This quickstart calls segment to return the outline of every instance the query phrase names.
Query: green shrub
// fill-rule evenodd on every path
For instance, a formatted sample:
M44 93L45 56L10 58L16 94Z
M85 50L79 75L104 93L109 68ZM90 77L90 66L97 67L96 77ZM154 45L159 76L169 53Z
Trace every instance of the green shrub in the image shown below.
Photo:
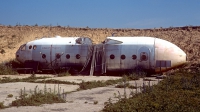
M74 82L65 81L61 81L53 79L49 79L47 80L35 81L38 83L46 83L59 84L67 84L78 85Z
M122 83L118 84L114 87L119 88L125 88L130 86L130 84L128 83Z
M62 71L58 74L58 77L68 76L72 76L71 75L68 71L64 71L60 70Z
M48 77L44 77L46 76L40 77L35 77L31 76L26 78L20 79L18 78L12 79L9 77L2 77L4 78L0 79L0 83L4 83L15 82L36 82L37 79L41 79L50 78ZM45 83L45 81L39 81L37 82Z
M25 86L23 90L21 89L19 98L21 99L16 99L14 102L13 100L11 106L38 106L42 104L46 104L59 103L64 103L66 102L65 98L66 100L66 93L65 95L64 90L62 94L61 95L59 84L58 86L58 90L56 94L56 88L55 87L53 92L50 91L49 93L47 90L46 84L45 84L43 92L42 90L38 90L38 86L36 86L33 92L33 94L31 90L29 94L27 92L26 94Z
M8 98L12 98L14 96L12 94L8 94L7 97Z
M11 106L38 106L42 104L46 104L59 103L65 103L65 100L59 97L57 97L59 96L53 93L45 93L47 94L40 93L36 93L38 94L34 94L30 96L19 99L16 100L12 102Z
M122 79L118 79L116 80L99 81L89 81L91 82L87 81L89 82L82 81L79 85L79 89L77 90L83 90L90 89L98 87L104 87L108 85L117 84L117 83L122 81Z
M3 109L7 107L5 106L4 106L3 102L0 102L0 109Z
M129 87L129 82L128 84L127 81L132 80L136 80L140 78L136 77L138 78L134 78L131 76L122 75L124 76L120 79L114 80L100 81L93 81L87 82L83 81L78 85L80 86L78 90L83 90L90 89L98 87L105 87L106 86L115 84L120 83L127 83L128 85L125 86ZM120 84L116 86L120 87L118 86L123 86L124 88L124 85L120 85ZM133 86L130 86L130 88L133 88Z
M15 60L10 60L10 61L2 63L0 63L0 75L13 75L18 74L16 70L14 68L24 67L22 66L24 65Z
M13 68L4 64L0 64L0 75L11 75L18 74L15 70L11 69Z
M145 111L146 112L184 112L196 112L200 111L200 103L199 105L200 99L200 74L193 74L179 71L174 74L176 75L170 76L168 77L156 85L152 87L146 86L142 93L139 93L128 99L126 98L122 98L116 103L109 102L109 101L104 104L106 104L103 110L103 111L108 112L115 112L128 111L137 112L137 111L141 112Z

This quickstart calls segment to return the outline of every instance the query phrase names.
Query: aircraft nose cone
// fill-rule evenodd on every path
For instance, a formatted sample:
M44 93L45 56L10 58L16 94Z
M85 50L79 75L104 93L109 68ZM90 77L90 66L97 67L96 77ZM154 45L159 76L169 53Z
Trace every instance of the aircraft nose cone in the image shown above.
M160 62L161 64L156 64L161 66L157 66L157 71L162 71L167 70L174 68L175 68L182 65L186 63L186 53L184 51L174 44L168 41L156 38L155 41L155 59L157 63L159 63L160 60L162 62ZM166 66L163 64L161 63L168 63L168 65ZM159 70L158 69L159 67Z

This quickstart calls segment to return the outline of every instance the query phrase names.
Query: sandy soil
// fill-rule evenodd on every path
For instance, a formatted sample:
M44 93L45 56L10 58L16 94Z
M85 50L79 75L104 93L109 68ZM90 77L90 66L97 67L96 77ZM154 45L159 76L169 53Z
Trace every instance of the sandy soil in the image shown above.
M70 112L78 112L82 111L89 112L94 112L102 110L104 106L104 103L108 101L110 97L114 103L115 101L119 100L115 97L119 95L119 93L123 96L125 91L126 91L127 98L131 93L132 92L136 92L136 89L127 89L124 91L124 89L120 88L115 88L115 84L110 86L106 87L101 87L88 90L76 91L77 92L68 93L66 99L66 103L45 104L44 104L40 106L29 106L13 107L5 109L0 110L2 112L8 112L17 111L15 110L22 112L56 112L54 111L62 112L60 111L65 112L65 111ZM0 102L4 101L4 105L8 105L19 96L20 89L24 89L24 86L27 92L34 89L37 86L41 89L43 90L45 84L35 83L15 82L17 83L7 83L1 84L0 89ZM81 79L82 80L87 81L102 80L117 79L121 77L115 77L103 76L99 77L91 76L70 76L66 77L56 77L52 79L68 81L71 80L79 83ZM75 91L78 87L79 86L75 85L60 84L59 86L66 92ZM133 85L137 84L137 86L141 86L144 84L149 84L149 82L147 81L143 81L142 79L135 81L128 82ZM51 88L51 90L58 87L58 85L56 84L46 84L47 88ZM155 79L155 77L151 77L152 80L154 80L154 81L150 81L150 85L158 84L159 80ZM10 98L6 98L8 94L13 94L14 97ZM138 87L137 92L141 91ZM95 105L94 102L99 102ZM25 75L22 77L26 77Z

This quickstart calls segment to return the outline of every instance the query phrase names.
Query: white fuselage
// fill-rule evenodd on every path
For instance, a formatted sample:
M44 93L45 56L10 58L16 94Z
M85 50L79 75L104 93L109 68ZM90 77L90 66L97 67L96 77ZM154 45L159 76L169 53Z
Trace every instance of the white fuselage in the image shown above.
M152 70L156 72L160 72L168 70L176 67L185 63L186 61L186 56L185 52L175 45L167 41L158 38L150 37L107 37L106 43L105 41L106 47L105 46L106 52L106 60L107 68L113 70L122 69L120 70L132 69L136 67L143 67L141 68ZM113 54L115 57L115 59L112 59L109 57ZM115 40L116 42L113 41Z
M155 72L163 72L181 65L186 62L186 56L185 52L175 45L167 41L160 39L152 37L109 37L101 44L96 45L92 45L92 41L88 38L82 37L71 37L65 38L58 37L54 38L44 38L26 43L26 44L22 45L16 53L16 59L23 63L33 61L40 63L40 69L52 68L69 67L82 67L91 62L91 68L97 69L101 69L103 71L100 73L106 73L106 71L115 71L132 70L137 68L141 68L147 70Z

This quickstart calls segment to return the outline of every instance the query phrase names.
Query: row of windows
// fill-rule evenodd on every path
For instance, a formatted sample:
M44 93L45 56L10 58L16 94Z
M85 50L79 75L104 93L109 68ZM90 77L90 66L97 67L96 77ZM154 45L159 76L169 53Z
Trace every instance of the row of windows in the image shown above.
M60 54L56 54L56 58L58 59L62 56ZM76 59L80 59L81 55L80 57L80 54L77 54L76 57ZM68 53L66 56L66 59L70 59L70 55ZM44 54L42 54L42 58L45 59L46 57L46 55Z
M147 55L144 53L140 55L142 56L140 57L142 61L143 59L144 61L147 60ZM127 58L126 57L125 55L121 55L121 59L123 60ZM138 58L137 57L136 55L132 55L132 59L134 60ZM110 57L110 59L114 59L115 57L115 55L111 54ZM80 59L80 55L78 53L76 56L76 59ZM68 53L66 56L67 59L70 59L70 55ZM60 54L57 54L56 57L58 59L61 57ZM36 49L38 47L35 45L34 44L33 49ZM46 58L46 55L44 54L43 53L42 58ZM30 44L29 49L32 49L32 45L31 46Z
M147 60L147 56L145 55L141 55L141 60ZM137 57L136 55L132 55L132 59L134 60L138 58ZM112 53L110 56L110 59L114 59L115 57ZM125 59L127 57L125 55L121 55L121 59ZM78 53L76 56L77 59L80 59L80 55ZM68 55L67 53L66 58L69 59L70 57L69 53ZM34 51L37 47L35 44L33 47ZM60 58L60 55L56 55L56 58ZM45 53L43 57L42 55L42 58L46 58L46 57ZM32 49L32 45L31 46L30 44L29 49ZM23 50L25 50L25 47L25 46L21 49ZM23 48L24 48L24 49L23 49Z
M147 53L143 52L140 54L140 59L141 61L145 61L148 60L148 56ZM127 58L126 57L125 55L121 55L121 59L123 60ZM138 58L137 57L136 55L132 55L132 59L134 60ZM114 59L115 57L115 55L111 54L110 57L110 59Z
M141 58L142 60L146 60L147 57L144 55L142 55ZM111 54L110 57L110 59L115 59L115 55ZM121 59L123 60L127 58L126 57L125 55L121 55ZM132 59L134 60L138 58L137 57L136 55L132 55ZM62 56L60 54L56 54L56 58L58 59ZM80 57L80 54L77 54L76 57L76 59L80 59L81 55ZM68 53L66 56L66 59L70 59L70 55ZM46 56L45 54L42 54L42 57L43 59L47 57Z
M121 59L123 60L127 58L126 57L125 55L121 55ZM132 59L134 60L138 58L137 57L136 55L132 55ZM114 59L115 57L115 55L111 54L110 57L110 59Z
M29 49L32 49L33 47L34 51L37 47L36 45L33 46L31 45L30 44ZM23 50L26 50L26 45L24 45L19 49Z

